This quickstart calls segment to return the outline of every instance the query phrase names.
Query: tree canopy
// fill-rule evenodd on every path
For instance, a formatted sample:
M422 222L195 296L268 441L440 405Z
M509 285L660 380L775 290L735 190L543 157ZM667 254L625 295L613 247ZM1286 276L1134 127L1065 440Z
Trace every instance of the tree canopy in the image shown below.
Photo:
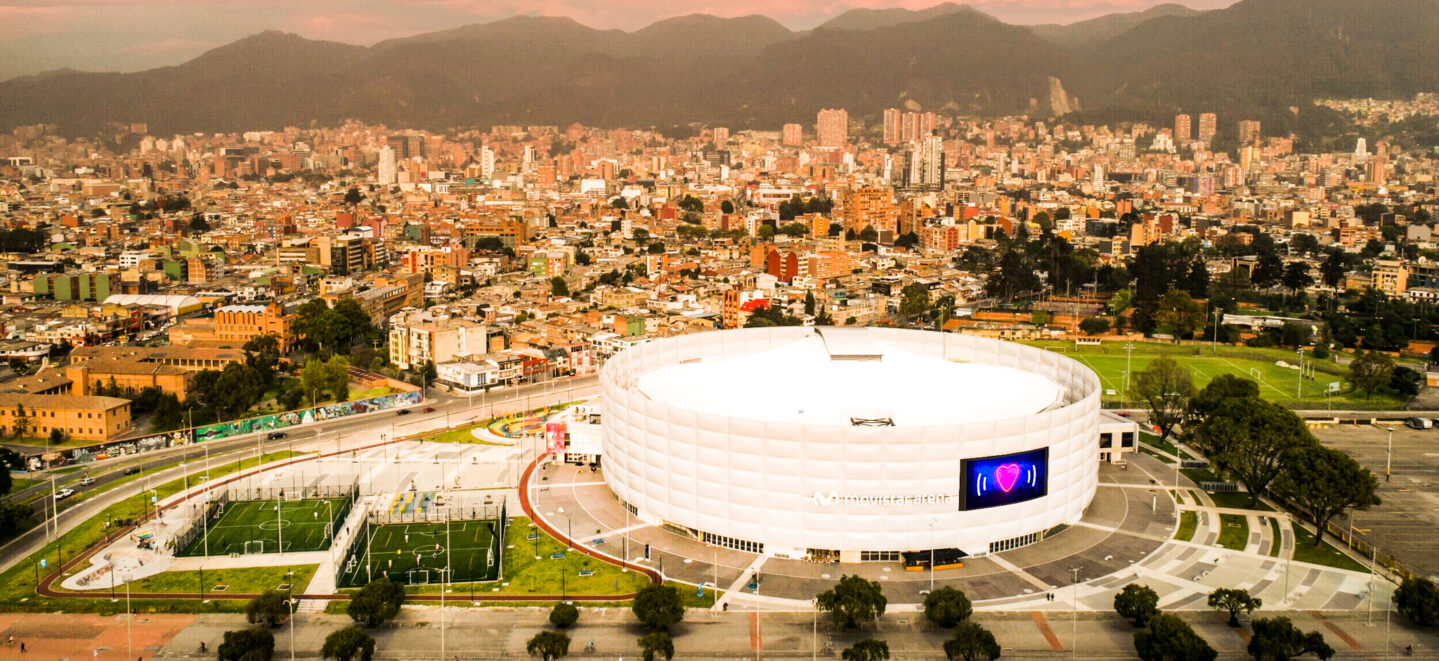
M834 587L819 594L817 598L817 605L820 611L829 612L834 623L847 629L857 628L861 623L871 621L884 614L887 602L879 582L867 580L857 575L844 575Z

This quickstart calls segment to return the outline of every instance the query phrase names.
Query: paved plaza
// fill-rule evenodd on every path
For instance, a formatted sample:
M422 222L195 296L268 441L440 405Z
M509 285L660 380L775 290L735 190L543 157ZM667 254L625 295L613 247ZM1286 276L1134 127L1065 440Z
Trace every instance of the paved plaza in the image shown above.
M1182 510L1195 512L1199 523L1192 541L1172 541L1176 515L1172 496L1173 472L1157 459L1141 454L1132 457L1128 469L1101 464L1099 489L1083 520L1039 543L1002 553L966 559L963 568L934 572L906 572L901 563L831 564L773 558L714 547L631 518L603 482L603 474L572 465L552 464L537 472L532 490L534 511L558 531L572 530L575 542L662 571L669 579L723 590L720 608L806 611L815 595L833 586L845 572L881 581L894 610L916 610L932 585L951 585L966 591L980 611L1109 611L1114 594L1129 583L1142 583L1158 591L1165 610L1206 610L1205 597L1218 587L1243 587L1264 600L1267 609L1337 611L1369 608L1371 583L1377 608L1385 607L1392 584L1363 573L1291 561L1295 536L1283 525L1276 539L1266 512L1220 509L1188 479L1181 476ZM1248 518L1250 534L1242 551L1218 546L1220 514L1236 514Z

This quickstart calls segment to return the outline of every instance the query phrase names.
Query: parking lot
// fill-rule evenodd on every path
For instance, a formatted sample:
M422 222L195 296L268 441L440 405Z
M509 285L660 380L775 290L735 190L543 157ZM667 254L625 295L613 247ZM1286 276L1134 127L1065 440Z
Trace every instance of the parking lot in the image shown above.
M1379 477L1382 504L1368 511L1355 513L1353 519L1357 538L1374 542L1381 554L1392 553L1413 571L1432 576L1439 575L1439 510L1439 429L1414 430L1397 421L1391 425L1346 425L1314 430L1315 435L1326 445L1345 451ZM1389 452L1389 428L1393 428L1392 457ZM1386 457L1389 461L1389 481L1385 481ZM1348 522L1335 521L1335 526L1347 526Z

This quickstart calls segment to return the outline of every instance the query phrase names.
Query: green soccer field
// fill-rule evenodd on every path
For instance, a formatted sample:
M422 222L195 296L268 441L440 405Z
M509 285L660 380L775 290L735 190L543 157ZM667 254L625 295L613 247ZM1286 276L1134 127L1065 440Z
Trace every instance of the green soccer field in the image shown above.
M218 518L207 525L208 543L205 532L198 536L178 556L227 555L234 553L277 553L282 549L288 553L328 549L331 537L326 529L333 519L341 525L349 510L350 500L345 498L290 500L241 501L228 503Z
M498 578L500 554L499 540L494 531L498 523L493 520L449 522L447 531L445 523L419 523L371 525L367 532L368 539L357 543L345 559L339 582L339 587L361 587L373 579L386 576L401 583L412 584L442 583L447 562L453 573L450 582L457 583L494 580Z
M1106 342L1099 346L1075 346L1072 341L1041 341L1025 343L1061 353L1085 364L1095 370L1101 380L1104 401L1124 400L1126 369L1138 374L1160 355L1168 355L1181 365L1189 368L1195 388L1202 388L1211 380L1223 374L1230 374L1256 381L1263 399L1293 407L1322 409L1332 404L1334 408L1388 409L1398 407L1401 403L1378 393L1371 399L1366 399L1345 382L1346 367L1329 360L1315 361L1306 356L1305 363L1314 365L1312 373L1302 378L1298 369L1276 365L1280 360L1293 366L1299 357L1291 350L1225 346L1173 345L1135 341L1131 361L1122 342ZM1328 392L1331 383L1339 383L1337 392Z

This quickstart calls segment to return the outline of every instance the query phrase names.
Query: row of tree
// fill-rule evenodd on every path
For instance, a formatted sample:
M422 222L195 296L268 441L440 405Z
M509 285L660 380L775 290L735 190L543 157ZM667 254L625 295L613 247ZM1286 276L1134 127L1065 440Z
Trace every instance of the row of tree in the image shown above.
M1364 509L1380 503L1377 478L1344 452L1321 445L1298 416L1288 409L1260 398L1257 382L1229 374L1216 377L1201 391L1193 386L1189 369L1162 355L1136 374L1127 396L1142 405L1164 441L1183 423L1185 441L1207 456L1215 468L1241 482L1249 492L1252 505L1271 490L1305 512L1316 525L1315 546L1319 545L1328 521L1351 509Z
M1212 661L1217 658L1218 652L1186 622L1175 615L1162 613L1158 607L1158 594L1144 584L1128 584L1114 596L1113 607L1117 614L1130 620L1136 628L1148 628L1134 634L1134 648L1141 661ZM1318 631L1303 632L1287 617L1276 617L1253 621L1246 651L1257 661L1287 661L1292 658L1309 654L1326 660L1334 656L1335 651ZM1263 603L1242 590L1222 588L1210 593L1207 604L1212 608L1229 612L1229 626L1239 627L1238 613L1258 609Z

